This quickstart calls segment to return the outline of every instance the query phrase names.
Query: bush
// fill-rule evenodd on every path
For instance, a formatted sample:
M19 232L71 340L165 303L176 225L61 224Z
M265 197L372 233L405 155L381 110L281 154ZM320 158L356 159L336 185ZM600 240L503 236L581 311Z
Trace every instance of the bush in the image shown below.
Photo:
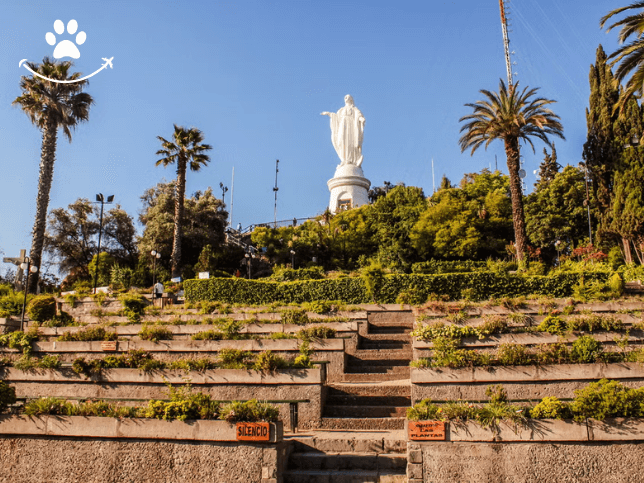
M256 370L265 371L272 371L280 369L288 366L288 362L285 359L269 350L262 352L257 355L255 361L253 368Z
M54 397L41 397L43 398L33 399L24 404L23 410L24 414L28 416L54 415L63 416L70 416L75 414L74 405L66 401L66 400Z
M147 304L141 295L136 293L130 292L119 296L119 299L123 307L123 313L131 322L136 323L140 322L140 317L144 314L145 308Z
M608 285L612 293L612 297L616 298L621 297L624 293L625 287L625 283L619 273L615 272L610 278L608 282Z
M53 318L56 313L56 299L51 295L37 295L29 303L26 310L31 320L41 323Z
M27 332L17 331L8 334L0 335L0 346L5 346L12 349L22 350L23 354L28 355L32 352L32 343L38 339L38 334L37 329L31 329Z
M24 294L19 292L15 292L12 290L8 291L5 289L1 295L0 293L0 317L7 317L21 315L24 298ZM28 294L27 301L31 300L32 296Z
M225 369L244 369L248 367L255 355L251 352L234 349L223 349L218 352L219 367Z
M74 318L66 312L61 310L59 314L54 315L51 319L40 324L43 327L64 327L78 326L82 325L78 322L76 322Z
M151 326L145 325L137 335L143 340L147 340L156 343L160 340L173 340L173 334L170 330L165 327Z
M294 269L281 266L275 268L270 278L275 281L282 282L300 280L318 280L326 278L323 268L319 266L316 266L305 268Z
M397 297L402 292L415 290L420 300L427 300L431 294L457 299L463 297L463 291L467 290L471 297L478 300L486 300L492 297L516 297L527 293L552 297L566 297L572 295L574 287L583 276L588 283L594 281L607 282L608 272L591 272L585 273L573 272L557 273L545 276L500 275L490 272L473 272L471 273L453 273L433 275L411 274L400 274L384 275L383 281L379 294L379 300L383 303L395 303ZM211 279L202 280L187 280L184 284L186 299L191 302L202 301L219 301L232 304L259 305L267 305L274 302L283 304L311 302L317 300L339 300L345 303L357 304L370 302L364 280L360 278L343 278L286 282L238 279Z
M287 324L304 325L310 322L310 320L305 310L303 309L285 309L281 314L281 320L282 324Z
M603 379L597 382L592 383L580 390L575 390L575 397L571 405L575 420L582 421L587 418L602 420L611 417L640 417L642 413L642 405L644 401L644 389L631 389L614 380Z
M531 357L528 354L525 346L518 344L508 343L506 344L501 344L498 349L496 355L497 359L502 365L513 366L527 365L532 363Z
M537 326L535 330L539 332L546 332L551 334L560 335L564 334L567 330L567 326L565 322L559 316L549 315Z
M572 412L569 404L561 401L555 397L544 397L530 412L530 417L537 419L568 419L572 418Z
M312 312L318 314L326 314L334 311L335 307L333 302L327 301L313 301L302 304L305 311Z
M412 272L420 274L436 274L455 273L478 272L488 271L488 265L486 261L474 261L470 260L460 261L452 261L432 260L434 259L424 262L414 263L412 266Z
M201 331L192 335L191 340L224 340L224 335L221 331L215 330L209 330L207 331Z
M440 419L440 409L438 405L432 403L431 399L425 399L411 407L407 409L407 419L413 421L431 420L435 420Z
M271 422L277 422L279 417L279 412L278 408L265 402L259 402L255 399L244 402L234 401L222 407L219 418L230 422L258 422L262 421Z
M8 407L10 405L16 403L15 388L11 386L0 380L0 413L4 412Z
M594 332L599 330L608 331L619 331L623 330L624 326L623 322L619 319L613 316L601 314L594 314L581 314L569 317L567 323L569 331L581 331Z
M334 338L336 334L336 330L326 326L323 325L306 328L301 330L297 333L297 337L303 340L310 341L316 339L323 339Z
M153 400L149 401L144 413L146 418L154 418L166 420L180 420L215 419L219 417L220 404L216 401L213 401L209 395L199 392L193 392L191 387L188 383L186 386L178 389L168 384L170 401L165 401Z
M103 327L90 327L74 332L65 332L56 340L61 341L114 341L118 340L118 336L116 332L107 330Z
M536 361L540 364L559 364L568 363L570 360L570 353L568 347L563 343L557 343L553 344L541 344L538 349L535 355Z
M370 301L375 302L380 301L380 293L385 281L385 272L379 264L372 264L372 265L363 269L362 276L364 283L366 294Z
M587 335L579 337L573 344L570 353L571 361L578 363L593 363L597 361L603 350L602 344L591 336Z

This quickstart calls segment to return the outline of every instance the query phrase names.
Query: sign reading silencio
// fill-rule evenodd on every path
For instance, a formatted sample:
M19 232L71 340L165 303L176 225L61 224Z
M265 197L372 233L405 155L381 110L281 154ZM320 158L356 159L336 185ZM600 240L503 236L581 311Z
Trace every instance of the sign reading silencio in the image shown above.
M445 434L445 423L441 421L409 421L408 425L409 431L409 439L416 441L443 441L446 439Z
M269 441L270 437L270 427L268 422L251 423L249 422L238 422L236 425L236 440L241 441Z

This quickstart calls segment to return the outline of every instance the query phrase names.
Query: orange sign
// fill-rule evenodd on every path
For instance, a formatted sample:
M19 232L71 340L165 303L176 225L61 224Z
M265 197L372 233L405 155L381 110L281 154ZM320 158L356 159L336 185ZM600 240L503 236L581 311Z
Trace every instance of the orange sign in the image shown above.
M102 341L101 344L101 350L104 351L116 351L117 349L117 341Z
M444 441L446 438L445 427L445 423L441 421L409 421L408 425L409 429L409 439L416 441Z
M240 423L236 423L236 439L240 441L269 441L270 437L270 427L268 422L250 423L238 422Z

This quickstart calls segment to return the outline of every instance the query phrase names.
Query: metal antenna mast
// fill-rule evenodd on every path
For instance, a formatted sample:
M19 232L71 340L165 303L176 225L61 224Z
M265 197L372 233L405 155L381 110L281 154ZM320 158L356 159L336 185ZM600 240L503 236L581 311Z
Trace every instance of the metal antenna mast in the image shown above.
M277 184L278 178L278 174L279 170L278 167L279 163L279 159L276 160L275 177L275 185L273 189L274 193L274 228L277 228L277 194L279 189Z
M505 0L499 0L500 11L504 46L506 66L507 73L508 87L512 87L513 83L512 76L512 68L509 47L509 41L507 23L507 19L505 11Z

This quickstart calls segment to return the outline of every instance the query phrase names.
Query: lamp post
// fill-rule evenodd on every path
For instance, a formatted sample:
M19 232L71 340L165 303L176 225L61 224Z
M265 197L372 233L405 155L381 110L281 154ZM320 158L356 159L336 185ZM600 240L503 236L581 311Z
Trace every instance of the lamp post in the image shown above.
M27 289L29 281L29 277L30 273L38 273L38 267L31 265L30 257L25 257L23 262L20 265L20 267L26 274L23 290L24 293L23 300L21 319L21 324L20 328L24 333L24 320L26 304L27 293Z
M590 210L589 195L588 176L588 172L587 165L581 161L578 165L584 169L585 179L586 197L583 203L587 209L588 222L589 236L589 240L591 246L592 244L592 236L591 219Z
M557 251L557 265L560 266L560 246L561 242L560 240L556 240L555 245L555 247Z
M106 202L102 193L96 194L96 202L100 202L101 206L99 226L99 233L97 254L97 258L94 279L94 288L93 293L96 294L98 276L100 264L100 252L102 229L102 224L104 205L106 203L110 203L114 200L114 195L108 195Z
M156 284L156 260L161 258L161 254L157 251L153 250L150 252L153 258L153 288Z
M251 256L249 253L245 253L245 256L247 264L247 276L250 281L251 275Z
M290 250L291 258L292 264L291 262L292 267L290 268L295 269L294 258L296 252L294 250Z

